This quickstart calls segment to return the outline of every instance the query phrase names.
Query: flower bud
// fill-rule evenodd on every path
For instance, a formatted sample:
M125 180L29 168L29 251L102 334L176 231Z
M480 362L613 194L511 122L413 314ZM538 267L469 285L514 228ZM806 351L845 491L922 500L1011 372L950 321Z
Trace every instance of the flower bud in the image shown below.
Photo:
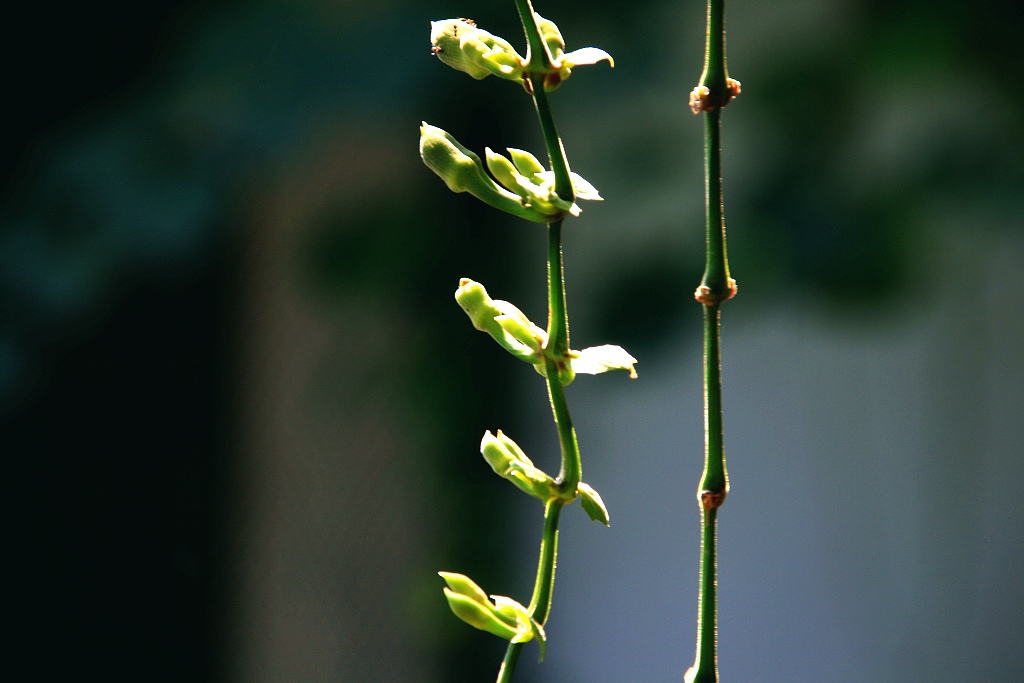
M455 294L455 298L460 307L465 311L476 329L486 332L515 357L530 363L538 362L548 338L546 332L530 321L519 309L509 302L491 299L484 287L479 283L463 277Z
M519 196L522 205L547 216L549 221L557 220L568 214L578 216L581 211L577 204L562 199L555 191L555 178L553 172L545 169L533 155L522 150L509 148L511 160L488 149L486 151L487 166L496 179L509 190ZM575 198L601 201L602 199L596 189L587 181L577 174L570 172L570 180L572 184Z
M505 79L521 81L523 77L523 59L507 41L476 27L473 22L463 19L450 19L442 21L431 22L431 33L432 51L444 63L477 79L483 79L491 74Z
M504 596L487 596L482 589L469 578L461 574L446 572L438 572L448 585L444 590L446 598L453 613L469 625L515 643L523 643L538 637L543 655L546 637L542 626L531 617L527 608L516 601Z
M541 500L547 500L556 494L554 479L534 466L532 462L515 442L506 436L499 430L496 436L487 431L481 441L481 454L494 471L500 476L510 481L525 493Z
M443 129L421 122L420 155L426 165L444 180L449 189L457 193L467 192L484 202L503 211L534 222L547 223L561 217L566 212L549 210L545 213L526 204L518 194L498 186L488 175L478 155L463 146Z

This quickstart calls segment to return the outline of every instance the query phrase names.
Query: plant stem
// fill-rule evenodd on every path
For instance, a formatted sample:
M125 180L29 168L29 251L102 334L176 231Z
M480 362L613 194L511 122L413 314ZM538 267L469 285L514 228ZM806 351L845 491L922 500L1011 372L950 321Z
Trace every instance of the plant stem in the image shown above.
M496 683L511 683L518 660L525 643L510 643L507 648L506 653L499 671Z
M554 419L558 433L561 453L561 468L558 480L559 487L570 499L574 496L581 477L581 462L577 440L555 360L546 358L546 381ZM548 501L545 507L545 519L534 589L529 608L531 616L543 625L550 611L557 557L558 522L561 510L568 501L559 498ZM548 240L549 346L556 345L568 350L568 331L561 244L561 220L548 225ZM497 683L509 683L512 679L523 643L510 643L498 674Z
M705 272L695 296L704 306L705 463L697 495L700 506L702 527L696 651L694 665L686 672L685 683L717 683L717 577L716 544L717 509L724 501L729 488L723 441L720 321L720 305L735 294L736 286L730 275L727 255L723 203L721 148L721 111L731 98L725 54L724 0L708 0L706 56L700 85L707 88L709 107L705 108L706 262Z
M563 199L569 202L574 201L574 192L572 187L567 159L550 110L544 85L544 75L555 71L548 50L541 37L530 0L515 0L529 47L529 54L527 66L527 76L540 123L552 170L555 177L555 192ZM537 64L537 55L541 55L541 63Z
M534 589L529 608L531 617L541 624L545 623L550 609L556 566L558 534L558 524L561 511L566 502L560 498L546 502L544 525ZM509 643L497 679L497 683L509 683L512 679L524 643Z
M529 78L532 85L533 97L549 158L550 163L555 179L555 191L560 198L571 203L575 198L564 148L557 131L543 84L543 75L531 74Z
M575 497L581 474L580 454L559 371L560 359L568 358L569 348L569 331L564 282L564 273L561 240L562 219L548 224L547 268L549 313L547 332L548 338L545 361L546 381L555 424L558 432L561 456L561 467L557 482L560 490L566 497L547 500L536 579L529 609L531 617L542 625L546 622L551 606L557 556L558 524L562 508ZM544 88L544 74L553 71L550 55L540 36L530 0L515 0L529 47L527 76L555 180L555 192L563 199L571 203L575 199L565 152L557 131ZM498 674L497 683L511 683L523 643L510 643ZM536 64L539 55L542 63Z
M723 301L731 296L735 283L731 282L727 254L723 201L721 154L721 117L722 109L720 107L705 113L705 166L706 204L706 266L701 285L714 300Z
M541 37L534 18L534 11L530 0L516 0L516 5L526 36L528 45L527 60L527 66L535 70L549 72L553 70L550 55ZM542 61L539 65L535 62L538 58Z

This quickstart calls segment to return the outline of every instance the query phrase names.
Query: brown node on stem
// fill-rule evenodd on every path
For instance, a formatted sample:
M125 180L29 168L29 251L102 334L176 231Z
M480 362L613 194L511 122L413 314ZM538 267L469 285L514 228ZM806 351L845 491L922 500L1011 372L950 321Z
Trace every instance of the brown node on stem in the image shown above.
M709 112L724 106L741 93L741 85L739 81L727 77L725 92L717 96L713 95L711 89L703 85L696 86L690 94L689 103L691 110L695 115L705 111Z
M723 504L727 494L727 491L714 492L706 490L698 491L698 499L703 509L706 510L716 509Z
M738 286L733 278L728 278L727 283L727 289L723 292L717 292L708 286L702 285L697 288L694 294L695 300L707 306L716 305L728 300L735 296L738 290Z

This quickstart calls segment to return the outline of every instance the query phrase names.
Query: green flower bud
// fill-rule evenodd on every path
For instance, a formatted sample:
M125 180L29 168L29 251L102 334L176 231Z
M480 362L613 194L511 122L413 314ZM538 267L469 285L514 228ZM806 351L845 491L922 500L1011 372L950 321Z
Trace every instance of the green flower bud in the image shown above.
M438 573L445 581L450 589L454 592L472 599L480 603L487 603L489 600L485 592L474 582L466 576L461 574L443 571ZM515 624L514 619L511 623Z
M499 430L496 436L487 431L481 441L481 453L487 462L498 475L510 481L525 493L541 500L549 500L556 492L554 479L534 466L532 462L515 442L506 436Z
M515 357L530 363L538 362L548 338L546 332L530 321L517 307L506 301L491 299L482 284L463 277L455 294L455 298L460 307L465 311L476 329L486 332Z
M519 635L519 631L515 628L510 626L500 619L496 610L490 603L484 605L468 597L445 588L444 592L453 613L466 623L478 629L486 631L506 640L511 640Z
M487 166L496 179L509 190L519 195L521 204L549 217L550 221L558 220L567 213L577 217L581 211L578 205L565 201L554 191L555 181L553 172L545 169L534 156L522 150L509 148L512 160L486 149ZM578 174L570 173L570 179L577 199L602 201L602 199L595 188Z
M571 69L577 66L595 64L599 61L606 60L614 67L614 59L606 52L598 48L590 47L584 48L568 53L564 52L565 46L564 41L557 26L551 21L535 13L538 28L542 39L547 47L552 60L552 66L557 70L545 76L545 90L550 92L558 88L562 82L568 78L571 73Z
M463 19L450 19L442 21L431 22L431 32L432 52L444 63L477 79L482 79L490 75L495 75L503 79L521 81L523 77L523 59L507 41L476 27L473 22Z
M508 148L512 161L519 173L525 176L537 175L545 172L544 168L536 157L526 151L514 148Z
M529 611L523 605L505 596L487 596L482 589L469 578L461 574L446 572L438 572L448 585L444 590L449 606L455 615L473 627L486 631L506 640L518 643L526 642L536 637L541 642L542 658L546 639L542 626L530 617Z
M457 193L466 192L494 207L522 218L536 222L546 223L552 220L551 216L525 206L518 195L500 187L488 176L478 155L463 146L444 130L423 122L421 126L420 155L426 165L446 182L448 188Z

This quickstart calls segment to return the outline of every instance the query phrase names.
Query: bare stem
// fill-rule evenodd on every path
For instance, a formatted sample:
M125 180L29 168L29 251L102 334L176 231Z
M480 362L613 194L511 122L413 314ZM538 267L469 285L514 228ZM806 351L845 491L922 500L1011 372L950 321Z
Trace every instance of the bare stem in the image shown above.
M736 286L730 275L727 254L723 202L721 151L721 110L738 91L738 83L729 80L726 66L724 0L708 0L706 57L696 103L691 95L691 106L705 114L706 256L705 273L694 297L704 305L705 462L697 496L701 512L701 550L696 651L694 665L686 672L685 683L718 683L717 656L717 561L716 554L717 510L724 501L729 488L723 441L720 321L720 305L736 293Z

